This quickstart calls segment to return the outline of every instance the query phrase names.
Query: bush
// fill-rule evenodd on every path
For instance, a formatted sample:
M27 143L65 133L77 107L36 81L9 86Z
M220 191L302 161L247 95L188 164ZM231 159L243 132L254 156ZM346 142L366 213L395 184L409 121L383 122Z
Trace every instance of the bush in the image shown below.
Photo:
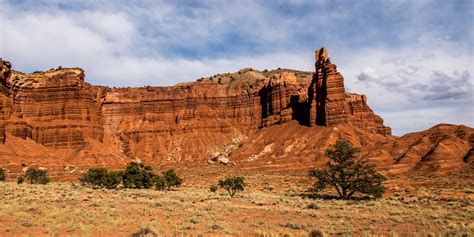
M152 179L152 183L156 190L164 190L165 188L165 182L166 182L164 178L163 177L159 175L155 175Z
M0 181L5 181L6 179L5 170L2 168L0 168Z
M44 185L50 182L50 180L48 176L47 177L47 172L46 170L31 168L29 168L25 174L26 179L28 180L30 184L42 184Z
M82 185L85 185L90 186L93 188L100 188L115 189L120 183L122 178L122 174L121 172L113 171L109 172L106 168L91 168L79 178L80 181Z
M311 230L308 234L309 237L324 237L325 235L323 230L315 229L316 230Z
M152 166L146 166L142 163L132 162L127 165L125 170L121 171L109 171L105 168L94 168L90 169L79 178L82 185L90 186L94 188L101 188L116 189L121 182L125 188L151 188L153 187L158 190L168 190L174 186L179 187L182 183L182 179L177 175L173 169L171 169L163 173L163 176L157 175L152 172Z
M145 228L141 228L137 231L131 234L131 237L154 237L158 236L154 231L147 227L143 227Z
M213 185L210 186L210 191L212 192L216 192L218 188L217 186Z
M91 168L85 173L83 173L79 179L82 185L89 186L93 186L91 187L97 188L102 186L103 180L107 173L108 172L106 168Z
M127 165L125 171L124 169L122 179L124 187L129 188L149 188L153 186L152 179L155 175L152 173L152 169L151 166L146 166L142 163L132 162Z
M87 173L83 174L79 179L83 185L89 185L93 187L94 188L100 188L115 189L121 182L122 177L122 173L119 171L109 171L105 168L92 168L87 171Z
M110 171L106 177L104 183L104 187L108 189L115 189L121 183L123 175L122 171Z
M165 181L165 188L169 191L171 187L176 186L174 187L179 187L182 183L182 178L181 178L176 174L174 169L171 169L163 173L163 177Z
M24 177L23 176L19 176L17 179L17 184L22 184L24 181Z
M226 189L231 197L233 197L237 191L244 191L245 184L244 182L244 178L240 176L234 176L232 177L227 177L223 180L219 180L219 187Z
M344 140L339 140L331 147L326 150L325 155L331 159L326 165L326 168L320 170L314 169L309 169L309 176L318 179L313 188L313 190L317 192L325 189L329 186L334 187L341 198L348 199L354 194L358 192L360 193L372 195L376 197L381 197L384 190L382 183L386 178L377 172L373 165L368 165L364 159L358 159L356 155L360 150L352 147L350 143Z

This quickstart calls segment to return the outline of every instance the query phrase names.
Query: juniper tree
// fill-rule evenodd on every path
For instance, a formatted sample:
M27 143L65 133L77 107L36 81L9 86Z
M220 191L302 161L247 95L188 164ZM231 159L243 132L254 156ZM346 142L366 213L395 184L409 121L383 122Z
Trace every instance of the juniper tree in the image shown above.
M352 197L355 193L359 193L371 195L375 197L381 197L384 190L382 183L386 178L375 170L374 166L367 163L367 161L356 156L360 149L353 147L348 141L342 140L338 140L334 145L326 150L325 154L330 160L323 169L309 169L309 176L318 179L314 185L313 190L317 192L321 191L329 187L333 187L341 198L348 199Z
M232 197L239 191L244 191L245 184L244 182L244 178L240 176L235 176L231 177L227 177L223 180L219 180L218 185L219 183L219 187L226 189L231 197Z

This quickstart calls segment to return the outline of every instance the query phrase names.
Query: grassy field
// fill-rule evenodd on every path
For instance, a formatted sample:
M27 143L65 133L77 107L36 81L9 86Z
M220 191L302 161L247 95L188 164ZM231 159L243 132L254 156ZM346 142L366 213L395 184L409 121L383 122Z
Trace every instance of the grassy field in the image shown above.
M474 235L473 183L468 180L451 183L448 187L449 180L435 179L424 177L389 180L387 184L388 189L386 195L379 200L355 201L312 199L301 195L311 182L302 175L282 174L268 174L246 175L247 189L232 199L221 189L214 193L209 191L210 179L199 179L203 175L186 176L184 185L176 190L168 191L121 189L115 190L96 190L80 186L79 183L55 182L45 185L17 184L13 182L0 182L0 236L7 236L78 236L128 236L146 227L159 235L192 236L307 236L311 231L322 232L327 236L470 236Z

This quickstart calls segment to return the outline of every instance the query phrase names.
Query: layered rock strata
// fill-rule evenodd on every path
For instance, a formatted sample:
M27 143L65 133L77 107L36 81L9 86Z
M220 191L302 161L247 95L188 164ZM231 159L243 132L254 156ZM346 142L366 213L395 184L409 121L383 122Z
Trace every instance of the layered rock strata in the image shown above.
M315 66L316 70L313 77L309 90L309 125L335 126L341 124L351 124L368 131L386 136L391 134L391 129L383 125L383 119L373 113L373 112L366 103L367 99L365 95L360 95L353 93L346 93L344 85L344 78L337 70L336 65L332 64L325 48L316 50L315 55L316 61Z
M304 84L298 82L296 74L289 72L282 72L284 73L274 75L270 78L268 83L260 90L261 108L262 118L261 123L261 127L266 127L287 122L294 119L299 120L305 117L299 113L303 110L304 105L307 101L307 92Z
M345 97L346 101L345 102L348 106L348 121L359 128L366 130L386 136L391 135L391 127L384 126L382 118L374 113L367 103L367 98L365 95L361 95L352 93L346 93Z
M96 150L81 151L102 145L114 154L109 157L122 156L156 163L206 160L209 156L237 139L256 133L261 129L295 120L302 126L314 125L327 126L353 125L365 131L386 136L390 136L390 128L383 126L383 120L368 107L365 96L345 92L343 78L327 55L326 49L316 50L316 72L312 73L283 69L264 71L245 69L235 73L220 74L189 83L183 83L169 87L113 88L98 86L92 86L84 81L84 71L78 68L57 69L29 74L11 71L9 62L1 61L2 69L0 91L0 144L12 137L27 140L48 148L74 150L68 154L72 157L80 153L81 157L96 154Z
M11 105L10 106L10 101L8 97L8 91L6 86L7 84L7 78L10 78L11 72L11 65L8 61L3 61L0 57L0 144L3 144L5 141L5 120L9 117Z
M331 63L325 48L321 48L315 52L316 61L315 66L316 70L311 85L312 98L311 104L312 104L310 113L314 116L310 121L310 125L316 124L317 125L329 126L348 123L348 115L349 109L348 104L346 101L346 94L344 86L344 80L341 74L337 70L335 65Z
M96 102L96 95L90 84L84 82L84 73L82 69L75 68L71 69L64 69L52 70L43 73L39 72L31 74L25 74L18 72L14 72L7 82L10 100L12 101L10 109L11 113L6 122L6 133L24 139L28 138L44 146L58 148L71 148L80 146L86 144L86 138L90 138L102 141L103 134L102 117L100 109L100 104Z

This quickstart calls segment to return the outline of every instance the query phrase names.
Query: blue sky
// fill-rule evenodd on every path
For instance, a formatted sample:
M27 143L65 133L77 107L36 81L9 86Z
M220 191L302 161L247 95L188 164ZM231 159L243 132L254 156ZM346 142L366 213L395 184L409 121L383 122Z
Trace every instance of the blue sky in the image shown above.
M29 72L57 67L80 67L86 69L86 80L93 84L113 86L163 86L196 79L218 73L236 71L247 66L262 70L280 67L313 71L313 50L322 46L327 47L331 58L345 78L346 87L351 91L368 95L368 104L381 116L397 135L428 128L442 122L474 126L473 95L473 1L327 1L323 0L253 1L158 1L99 1L86 0L76 1L42 0L20 1L0 0L0 56L11 61L17 70Z

